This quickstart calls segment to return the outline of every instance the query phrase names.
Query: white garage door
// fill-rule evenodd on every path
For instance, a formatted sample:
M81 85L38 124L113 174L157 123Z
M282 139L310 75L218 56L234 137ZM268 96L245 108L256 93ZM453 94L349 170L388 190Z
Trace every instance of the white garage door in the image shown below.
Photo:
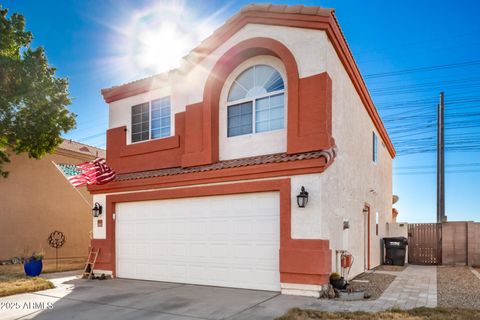
M203 197L196 198L119 203L116 207L116 242L117 276L123 278L139 279L266 290L280 291L279 268L279 195L275 192L264 193Z

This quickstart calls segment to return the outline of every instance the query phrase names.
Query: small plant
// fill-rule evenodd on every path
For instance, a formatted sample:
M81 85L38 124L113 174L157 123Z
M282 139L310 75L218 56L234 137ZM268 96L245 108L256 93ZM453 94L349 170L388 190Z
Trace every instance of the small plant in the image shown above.
M341 275L339 273L335 272L334 272L330 274L330 281L340 280L341 279Z
M37 261L40 260L42 260L45 255L45 253L42 249L42 251L35 252L32 254L32 258Z
M45 253L42 249L42 251L33 252L31 256L24 259L24 261L28 262L33 261L40 261L44 258L45 254Z

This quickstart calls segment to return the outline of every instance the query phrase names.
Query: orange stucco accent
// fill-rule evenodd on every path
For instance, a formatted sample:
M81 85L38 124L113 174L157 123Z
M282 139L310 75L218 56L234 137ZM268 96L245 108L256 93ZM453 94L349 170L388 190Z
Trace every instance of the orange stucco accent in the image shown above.
M238 183L232 184L163 190L139 193L131 193L108 195L106 199L107 239L103 240L92 240L92 247L102 248L95 269L110 270L115 274L116 270L115 241L115 221L113 217L116 203L126 202L199 197L221 195L250 193L276 191L280 192L280 257L279 266L281 282L288 283L315 284L324 284L328 282L328 277L331 270L331 253L328 240L300 240L291 238L291 196L290 178L273 180Z
M335 144L332 135L332 81L327 73L320 74L304 78L299 80L299 91L298 96L299 102L299 106L296 110L292 110L292 115L289 113L288 153L295 153L326 149L330 148Z
M367 255L367 266L366 264L367 270L370 270L371 252L371 220L370 205L366 204L365 203L365 207L368 211L367 212Z
M115 128L107 130L107 160L110 166L118 173L123 173L135 171L142 171L172 167L176 167L180 165L181 160L184 150L184 143L182 143L182 138L185 134L185 112L175 114L175 136L163 139L159 139L138 143L130 144L126 145L127 137L127 132L125 126Z
M397 217L399 213L397 209L396 208L392 208L392 222L396 223L395 222L397 221Z
M196 165L211 164L211 159L206 156L204 152L205 147L204 140L205 131L203 110L204 108L202 102L197 104L186 106L186 119L185 142L185 152L182 157L181 162L181 167L188 167Z

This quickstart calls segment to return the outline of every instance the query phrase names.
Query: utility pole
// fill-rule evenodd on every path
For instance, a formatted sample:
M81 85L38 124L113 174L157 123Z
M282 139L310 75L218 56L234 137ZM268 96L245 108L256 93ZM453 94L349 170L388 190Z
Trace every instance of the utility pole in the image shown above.
M445 160L444 125L444 92L440 92L440 102L437 109L437 223L446 222L445 209Z

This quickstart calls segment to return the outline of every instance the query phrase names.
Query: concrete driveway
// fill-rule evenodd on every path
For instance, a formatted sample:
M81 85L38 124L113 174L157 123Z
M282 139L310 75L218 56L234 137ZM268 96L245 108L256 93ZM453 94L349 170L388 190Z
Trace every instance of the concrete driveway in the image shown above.
M43 291L0 298L0 320L9 319L38 319L53 320L76 319L170 319L174 320L185 319L225 319L234 320L247 319L251 320L274 319L294 307L335 312L340 311L379 311L393 308L408 309L416 307L435 307L437 303L437 291L436 266L415 266L409 265L405 270L397 272L375 271L381 273L389 273L397 276L378 300L345 301L318 299L305 297L281 295L276 292L249 290L190 285L171 283L118 279L112 280L89 280L79 279L75 273L52 274L48 276L57 288Z
M69 278L65 277L61 279L53 279L57 288L34 293L17 295L0 299L0 303L14 302L30 308L5 313L0 309L0 319L46 319L50 320L61 319L170 319L174 320L191 319L273 319L281 315L292 307L309 304L316 300L312 298L288 296L273 292L225 288L158 282L119 279L109 280L89 280Z

